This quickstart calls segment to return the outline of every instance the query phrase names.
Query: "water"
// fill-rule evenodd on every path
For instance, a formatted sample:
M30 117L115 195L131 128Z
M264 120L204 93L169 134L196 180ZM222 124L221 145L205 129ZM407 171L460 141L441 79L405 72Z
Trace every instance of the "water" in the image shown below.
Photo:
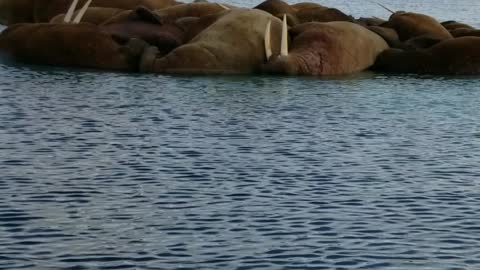
M477 77L391 76L369 73L330 79L274 77L181 77L127 74L0 64L0 269L334 269L429 270L478 269L480 265L480 168L480 110L480 86ZM431 12L440 12L441 4Z

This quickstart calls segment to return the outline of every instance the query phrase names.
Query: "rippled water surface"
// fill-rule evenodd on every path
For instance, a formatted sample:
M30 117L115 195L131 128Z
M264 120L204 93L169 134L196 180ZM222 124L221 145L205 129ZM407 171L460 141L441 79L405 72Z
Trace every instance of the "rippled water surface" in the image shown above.
M480 269L480 90L479 77L387 76L383 74L366 73L348 77L326 79L274 77L180 77L126 74L0 64L0 269L296 269L467 270ZM421 8L449 16L441 5L430 7L417 0ZM455 1L457 10L467 9L464 1Z

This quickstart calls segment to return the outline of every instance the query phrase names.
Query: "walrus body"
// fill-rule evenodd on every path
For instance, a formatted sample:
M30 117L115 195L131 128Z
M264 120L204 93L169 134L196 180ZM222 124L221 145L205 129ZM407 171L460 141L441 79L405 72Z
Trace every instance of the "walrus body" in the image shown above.
M133 71L137 70L139 56L143 49L144 44L140 42L135 44L126 42L122 44L113 39L110 35L100 30L97 26L89 24L62 24L40 23L38 24L18 24L8 28L0 34L0 53L9 57L16 61L38 64L106 69L110 70Z
M379 55L373 69L379 71L385 72L408 73L446 75L476 75L480 74L480 37L463 37L446 40L439 43L426 50L406 51L395 49L388 50Z
M400 41L403 41L420 36L425 35L435 36L442 39L448 39L452 38L452 36L447 29L440 24L437 20L432 17L422 14L415 13L411 12L397 12L392 14L388 22L381 26L391 27L396 30L399 36Z
M268 21L271 21L274 37L272 43L279 44L279 40L281 28L281 21L266 12L259 10L248 10L240 9L231 11L195 37L192 41L176 49L166 56L161 58L157 58L154 49L146 52L143 57L141 67L142 71L161 73L194 74L251 74L259 71L262 64L265 60L264 47L264 32ZM278 53L280 47L274 47L273 50Z
M57 15L65 13L71 4L73 0L0 0L0 23L7 25L18 23L48 22ZM99 7L114 8L126 10L131 10L138 6L143 6L150 9L159 9L178 4L175 0L93 0L90 7ZM79 0L79 4L76 6L79 8L85 4L88 0Z
M124 9L113 8L95 7L89 7L82 18L82 22L87 23L98 25L102 24L106 21L110 19L124 11ZM50 20L51 23L63 23L65 18L65 14L59 14ZM76 11L73 16L77 16L80 11Z
M263 10L281 19L285 14L286 16L288 25L293 26L304 23L311 22L321 22L344 21L354 22L354 18L335 8L329 8L313 3L300 3L295 5L291 5L281 0L267 0L253 8Z
M199 2L201 3L196 3L182 4L170 7L155 11L156 15L163 21L174 21L174 20L186 17L201 17L215 14L223 12L231 8L221 4L215 3L205 3Z
M286 55L273 55L264 67L265 72L272 73L294 75L337 75L348 74L364 70L370 67L375 61L377 55L388 48L387 44L380 36L361 26L353 23L346 22L314 23L301 24L292 28L290 31L294 37L292 43L291 51Z

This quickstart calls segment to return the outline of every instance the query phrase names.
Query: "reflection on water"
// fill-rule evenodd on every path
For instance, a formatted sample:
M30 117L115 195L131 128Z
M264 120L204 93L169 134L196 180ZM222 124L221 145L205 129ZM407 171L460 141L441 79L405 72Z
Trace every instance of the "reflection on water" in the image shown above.
M421 269L425 270L476 269L480 268L480 215L479 171L480 135L479 120L480 86L477 77L395 76L367 72L346 77L324 78L301 77L297 78L260 76L204 77L139 75L31 66L7 65L3 62L0 67L0 269L343 269ZM432 7L425 2L402 1L405 7L434 8L431 13L457 16L477 20L467 1L439 1ZM352 9L374 9L348 1ZM399 9L400 2L388 5Z

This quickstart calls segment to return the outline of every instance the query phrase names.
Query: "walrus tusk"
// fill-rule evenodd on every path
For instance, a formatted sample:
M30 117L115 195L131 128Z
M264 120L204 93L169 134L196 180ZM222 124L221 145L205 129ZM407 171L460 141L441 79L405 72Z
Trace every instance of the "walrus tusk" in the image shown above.
M272 55L271 42L271 20L269 20L266 27L265 32L264 42L265 48L266 59L268 60Z
M93 0L88 0L85 4L80 10L77 15L74 19L73 23L77 24L80 23L92 1Z
M224 5L220 3L217 3L219 6L226 10L230 10L230 8L229 8Z
M288 32L287 23L286 14L284 14L283 19L282 31L281 42L281 56L288 56Z
M395 13L395 12L383 5L377 2L375 3L377 4L381 7L393 14Z
M73 0L73 1L68 10L64 18L64 22L66 23L70 23L74 12L76 7L78 3L78 0Z

